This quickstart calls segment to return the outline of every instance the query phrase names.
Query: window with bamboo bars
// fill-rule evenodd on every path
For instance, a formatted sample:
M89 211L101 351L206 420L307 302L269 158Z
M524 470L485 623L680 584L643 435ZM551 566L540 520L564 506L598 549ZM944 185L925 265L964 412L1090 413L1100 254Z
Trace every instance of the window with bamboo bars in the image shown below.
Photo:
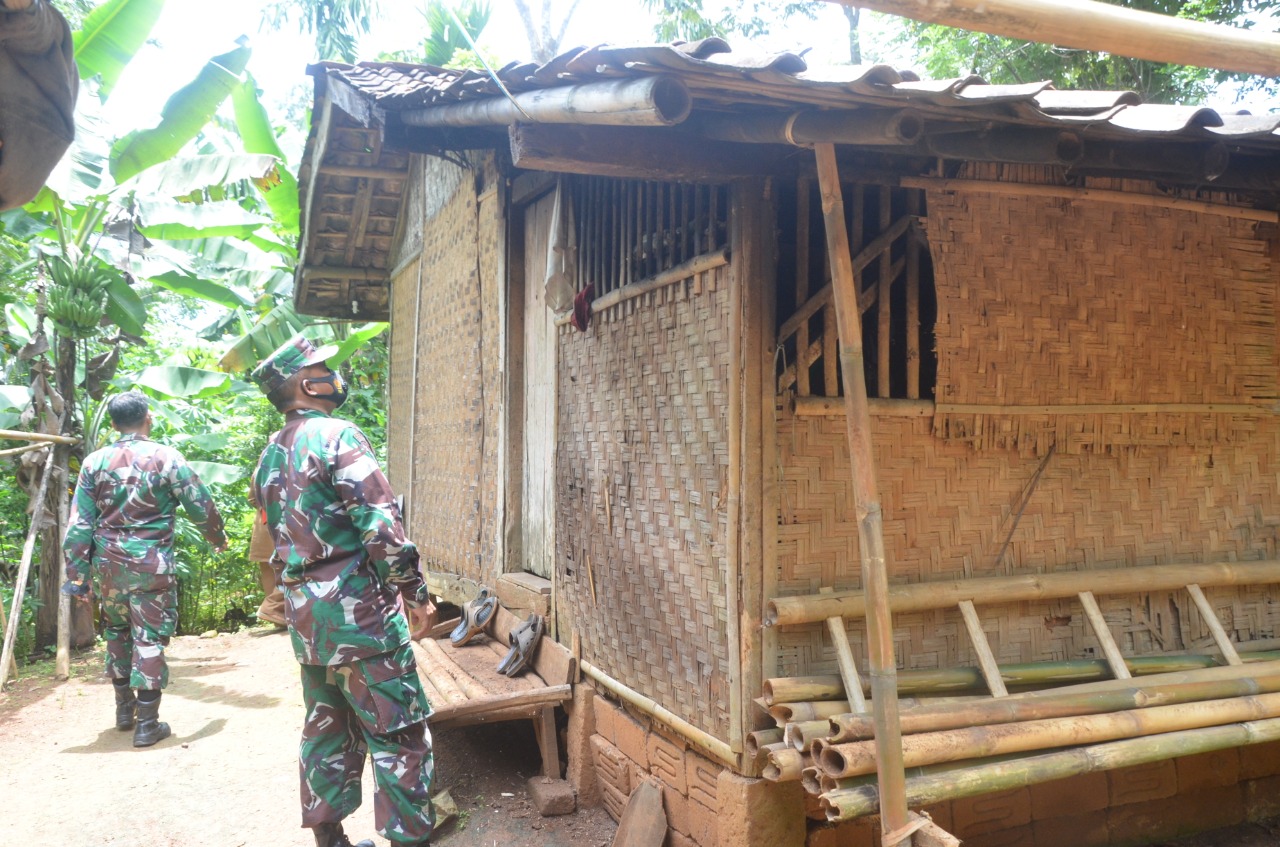
M572 198L578 247L577 290L594 283L594 298L631 284L648 279L701 255L726 247L728 194L725 186L617 179L587 176L572 176L567 183Z
M868 393L874 398L933 399L937 364L933 330L937 312L931 260L924 233L925 198L922 190L845 183L843 191L850 245L859 294ZM792 391L798 396L835 397L841 395L837 331L820 198L815 181L806 177L779 192L779 251L777 393Z

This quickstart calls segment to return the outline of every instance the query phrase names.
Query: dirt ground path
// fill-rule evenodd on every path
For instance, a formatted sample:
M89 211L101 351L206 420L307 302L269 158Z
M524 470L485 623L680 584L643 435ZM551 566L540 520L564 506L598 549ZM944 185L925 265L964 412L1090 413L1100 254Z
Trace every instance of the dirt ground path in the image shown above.
M169 649L171 680L162 700L161 717L172 726L174 735L150 749L134 750L131 733L114 730L112 688L101 675L100 654L77 657L70 681L21 678L0 698L0 844L70 847L312 847L310 831L299 828L297 746L303 709L296 663L285 635L262 628L229 635L175 638ZM435 842L443 847L606 847L612 840L615 825L601 809L559 818L542 818L528 806L524 784L541 766L529 721L436 732L437 789L448 788L462 810L459 823L443 829ZM363 805L346 823L353 840L372 837L379 847L387 842L374 834L371 779L366 767Z

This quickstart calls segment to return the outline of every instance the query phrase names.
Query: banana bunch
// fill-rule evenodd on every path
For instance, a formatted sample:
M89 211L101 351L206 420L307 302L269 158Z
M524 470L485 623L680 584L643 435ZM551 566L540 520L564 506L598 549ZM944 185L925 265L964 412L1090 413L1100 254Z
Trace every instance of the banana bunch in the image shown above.
M85 338L91 336L98 327L105 311L105 300L111 276L89 259L73 263L60 256L48 258L48 267L52 282L47 291L47 314L62 335L75 338Z

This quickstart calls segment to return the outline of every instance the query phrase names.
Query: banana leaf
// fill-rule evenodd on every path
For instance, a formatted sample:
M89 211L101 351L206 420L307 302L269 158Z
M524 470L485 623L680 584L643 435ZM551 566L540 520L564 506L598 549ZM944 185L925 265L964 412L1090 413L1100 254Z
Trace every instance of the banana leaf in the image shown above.
M233 373L251 370L264 358L310 324L310 319L302 317L295 312L290 302L286 301L274 307L264 315L243 335L237 340L218 362L218 369Z
M184 366L170 365L159 365L146 368L135 377L134 385L147 389L163 397L176 398L202 398L224 393L230 388L230 380L226 373Z
M232 51L212 58L197 75L196 79L172 95L163 108L161 123L155 128L130 132L113 145L111 157L111 173L117 182L122 182L151 167L171 159L204 128L239 81L252 51L246 47L239 47Z
M123 187L134 192L139 198L181 198L219 186L244 181L273 180L278 170L278 164L282 159L272 155L230 153L226 154L205 154L175 158L145 170L129 181Z
M19 301L5 305L4 310L5 329L12 340L20 347L30 343L34 337L36 326L36 318L34 310L27 304Z
M245 238L260 228L270 224L270 219L247 210L235 202L187 203L161 200L157 201L140 201L137 208L143 223L139 230L148 238L159 240L183 240L204 237L232 237Z
M246 468L228 464L193 460L187 463L205 485L220 485L234 483L247 476L248 472Z
M234 88L231 95L237 125L246 153L270 154L282 163L286 161L266 112L259 99L256 84L252 74L246 72L244 81ZM275 182L255 181L256 185L263 195L278 226L292 233L298 233L300 216L297 179L286 166L277 170Z
M229 308L251 305L251 299L226 286L200 277L185 275L176 271L172 271L158 275L147 277L148 281L158 286L182 295L194 297L216 303Z
M164 6L164 0L109 0L95 8L84 18L81 28L73 34L74 55L82 78L87 79L96 76L100 78L99 96L103 102L108 98L124 68L146 41Z
M139 296L123 277L114 276L108 287L106 306L106 316L126 334L139 337L143 335L147 314L145 305Z
M336 367L347 360L365 343L381 334L389 327L389 323L383 322L371 322L350 330L346 338L339 343L337 352L325 362L331 367Z

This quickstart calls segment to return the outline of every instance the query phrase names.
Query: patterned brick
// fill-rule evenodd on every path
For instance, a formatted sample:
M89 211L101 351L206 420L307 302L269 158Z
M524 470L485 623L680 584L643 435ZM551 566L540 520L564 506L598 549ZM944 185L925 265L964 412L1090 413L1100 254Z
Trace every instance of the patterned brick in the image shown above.
M1207 788L1228 786L1237 783L1240 777L1240 759L1239 752L1235 747L1229 749L1183 757L1174 760L1177 779L1178 793L1184 795Z
M608 786L624 796L628 796L632 789L631 772L631 764L619 750L599 735L591 737L591 749L597 777L602 786Z
M726 847L803 847L807 825L801 810L803 790L798 782L771 783L767 781L740 776L726 769L720 775L717 788L720 843Z
M656 732L650 732L647 737L647 756L650 772L680 793L684 795L687 791L685 752L687 746L683 742L677 743Z
M1115 806L1152 801L1174 796L1177 792L1176 769L1171 759L1147 764L1107 771L1110 805Z
M672 829L687 835L691 834L692 829L689 810L689 801L682 793L659 780L657 784L662 792L664 809L666 813L668 826Z
M616 744L616 733L615 724L619 709L616 705L602 696L596 696L593 705L596 733L603 737L612 744Z
M1090 773L1074 777L1030 786L1032 817L1036 820L1047 820L1060 817L1070 817L1107 808L1109 797L1107 777L1105 773Z
M1025 787L1011 790L952 800L953 834L967 842L975 836L1023 826L1031 822L1030 793Z
M648 754L647 750L648 734L646 727L634 718L623 712L619 712L615 721L615 743L625 756L641 768L647 770L648 766Z
M1113 843L1120 844L1147 844L1163 839L1174 838L1237 823L1244 819L1244 791L1239 785L1220 788L1212 788L1189 794L1114 807L1108 811L1108 825Z
M1247 745L1239 748L1240 764L1240 779L1255 779L1280 774L1280 742L1270 742L1265 744Z
M629 799L629 794L621 792L610 784L602 782L600 786L602 805L611 817L616 821L620 821Z
M963 836L963 844L967 847L1025 847L1034 843L1034 834L1031 824L973 835Z
M690 796L687 800L687 809L689 825L689 834L700 847L719 847L719 833L718 814L715 809L707 806Z
M704 758L691 751L686 751L685 756L687 793L690 798L696 800L713 809L717 808L717 781L723 767Z

